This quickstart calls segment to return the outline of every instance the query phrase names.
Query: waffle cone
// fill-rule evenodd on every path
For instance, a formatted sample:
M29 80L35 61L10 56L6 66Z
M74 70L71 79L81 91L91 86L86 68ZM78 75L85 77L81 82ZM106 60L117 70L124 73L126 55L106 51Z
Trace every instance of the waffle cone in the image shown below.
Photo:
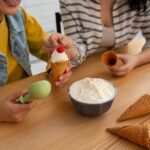
M117 135L133 142L145 147L150 148L150 126L146 125L130 125L126 126L118 127L108 128L108 132L109 131Z
M150 112L150 95L146 94L141 97L132 105L118 118L118 121L122 121L138 117L149 114Z
M63 62L62 60L61 62L53 63L51 63L51 77L53 82L57 81L60 75L62 75L64 73L67 66L69 62L70 61L65 61Z
M115 52L113 51L107 51L103 53L102 56L102 61L105 65L111 67L109 66L113 66L117 64L117 57Z

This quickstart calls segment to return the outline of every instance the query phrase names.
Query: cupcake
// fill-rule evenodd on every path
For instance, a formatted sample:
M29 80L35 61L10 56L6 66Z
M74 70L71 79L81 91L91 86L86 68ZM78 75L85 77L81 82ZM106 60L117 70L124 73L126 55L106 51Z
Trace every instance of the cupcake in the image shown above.
M53 82L55 83L63 73L64 73L69 62L69 58L67 54L64 52L64 48L62 47L60 47L55 50L53 52L51 56L51 77Z

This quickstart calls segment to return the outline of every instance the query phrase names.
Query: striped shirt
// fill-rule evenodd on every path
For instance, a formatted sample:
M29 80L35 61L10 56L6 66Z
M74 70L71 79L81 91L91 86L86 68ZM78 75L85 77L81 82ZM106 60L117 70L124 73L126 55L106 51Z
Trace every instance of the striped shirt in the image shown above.
M96 52L101 52L103 49L100 48L103 35L103 28L101 17L101 11L100 0L60 0L60 3L62 19L64 27L65 34L73 39L75 42L80 55L79 59L74 62L75 64L76 65L80 63L88 56ZM150 48L150 10L149 6L145 12L138 12L134 10L131 10L127 2L127 0L116 0L116 2L113 7L113 13L112 11L113 19L113 26L115 34L115 48L121 47L126 44L134 38L139 31L141 31L146 40L146 42L144 46L144 48Z

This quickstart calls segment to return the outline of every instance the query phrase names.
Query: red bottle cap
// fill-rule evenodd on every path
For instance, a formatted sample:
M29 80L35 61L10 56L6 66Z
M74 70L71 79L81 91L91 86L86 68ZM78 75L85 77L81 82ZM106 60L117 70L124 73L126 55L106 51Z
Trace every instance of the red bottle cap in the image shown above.
M58 53L60 53L64 52L64 47L59 47L56 49Z

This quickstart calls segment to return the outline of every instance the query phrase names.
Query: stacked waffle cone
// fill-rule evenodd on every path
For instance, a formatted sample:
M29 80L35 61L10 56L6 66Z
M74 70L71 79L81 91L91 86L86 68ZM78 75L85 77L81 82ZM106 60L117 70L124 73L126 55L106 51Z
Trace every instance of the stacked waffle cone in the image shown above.
M109 131L119 136L131 141L147 148L150 149L150 126L146 125L128 125L126 126L118 127L108 128L108 132Z
M136 118L141 116L146 115L150 113L150 95L146 94L141 97L132 105L119 117L118 121L124 121L130 119Z

